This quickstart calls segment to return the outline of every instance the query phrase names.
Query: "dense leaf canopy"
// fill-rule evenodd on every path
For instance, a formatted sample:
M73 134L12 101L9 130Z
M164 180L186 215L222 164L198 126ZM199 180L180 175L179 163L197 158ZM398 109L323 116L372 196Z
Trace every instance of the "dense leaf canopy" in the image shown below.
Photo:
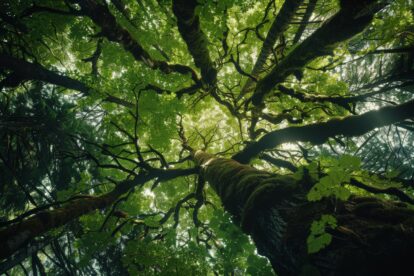
M275 275L269 261L258 253L252 239L237 226L237 220L222 207L223 199L205 179L194 159L196 149L243 163L276 175L287 175L297 179L308 179L308 202L317 202L324 198L346 201L353 195L370 196L413 204L414 152L412 148L414 141L414 4L412 0L377 1L371 0L219 0L7 0L0 3L0 235L8 236L8 230L23 222L39 231L26 239L19 236L12 239L14 249L2 256L0 271L13 275L243 275ZM307 248L310 255L329 246L332 238L328 231L339 226L334 214L322 214L308 228Z

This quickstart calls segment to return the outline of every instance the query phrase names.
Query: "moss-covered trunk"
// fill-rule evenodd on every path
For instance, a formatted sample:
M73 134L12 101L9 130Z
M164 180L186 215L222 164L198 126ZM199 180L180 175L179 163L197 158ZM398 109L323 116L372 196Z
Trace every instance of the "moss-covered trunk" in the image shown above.
M234 216L235 222L241 226L243 230L253 238L259 253L267 257L278 275L402 275L411 268L411 252L414 245L414 211L403 204L382 200L372 197L352 197L343 203L329 198L318 202L308 202L305 196L311 184L291 177L272 174L239 163L233 160L218 158L198 150L193 157L202 168L201 172L220 197L226 210ZM325 230L332 235L332 241L328 246L316 253L309 254L307 248L307 240L312 222L321 218L325 213L335 217L337 221L337 228Z

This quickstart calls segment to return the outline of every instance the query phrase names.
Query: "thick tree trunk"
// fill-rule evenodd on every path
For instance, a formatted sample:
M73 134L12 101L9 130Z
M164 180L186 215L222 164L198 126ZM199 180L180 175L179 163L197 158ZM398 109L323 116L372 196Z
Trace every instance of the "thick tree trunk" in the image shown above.
M344 202L329 199L313 202L306 201L306 194L311 185L308 180L297 180L293 177L271 174L231 160L218 158L198 150L194 156L195 161L201 166L203 175L220 197L226 210L232 214L236 223L240 225L245 232L251 236L256 244L259 253L267 257L278 275L404 275L405 272L411 270L411 252L414 245L414 210L408 208L405 204L381 200L374 197L360 197L354 196ZM332 242L325 248L313 254L308 253L307 242L312 222L321 218L325 213L335 217L337 221L337 228L325 230L333 236Z

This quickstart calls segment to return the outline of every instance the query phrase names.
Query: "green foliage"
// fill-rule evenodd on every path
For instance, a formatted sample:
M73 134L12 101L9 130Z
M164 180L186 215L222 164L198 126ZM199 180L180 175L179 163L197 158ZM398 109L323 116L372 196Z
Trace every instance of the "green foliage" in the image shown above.
M312 187L307 196L309 201L317 201L325 197L333 196L341 200L347 200L351 194L349 190L342 185L349 183L352 174L360 168L360 162L359 158L348 155L343 155L337 160L330 158L321 161L322 165L328 165L326 175L319 179L319 181Z
M169 248L162 244L144 240L132 240L127 243L122 261L124 265L128 270L131 275L145 274L149 273L159 275L205 275L207 271L207 264L201 261L204 255L203 248L198 246L192 242L186 245L176 246Z
M215 267L219 273L225 275L245 270L248 275L274 275L268 260L255 254L255 247L250 239L246 235L242 233L241 229L232 222L229 214L224 212L221 210L214 210L210 217L209 225L214 231L218 240L222 244L216 253L219 257Z
M178 135L180 118L188 145L228 158L266 133L278 129L309 124L360 113L390 102L401 102L412 98L412 87L399 87L367 100L369 104L338 105L327 101L304 101L281 93L276 86L270 94L262 111L270 116L285 116L280 122L272 123L259 114L257 123L252 124L256 111L250 103L252 90L241 96L241 89L249 78L243 72L250 73L273 21L285 1L221 0L198 0L196 12L200 19L201 28L207 37L209 54L218 73L218 83L213 87L207 87L203 80L194 81L190 73L171 72L134 56L140 50L124 41L126 33L118 33L110 39L87 15L75 16L68 13L82 9L76 1L38 0L34 1L3 1L0 5L0 52L36 64L60 75L70 77L91 88L88 95L49 82L24 79L15 87L3 86L12 71L0 66L0 222L10 220L31 209L82 195L100 196L113 190L118 182L150 170L137 166L141 157L155 169L167 170L157 152L169 163L168 169L187 169L195 166ZM270 275L274 273L267 259L259 255L250 237L244 234L221 205L220 199L207 182L203 189L201 207L195 212L199 200L194 197L183 203L185 197L197 191L197 177L192 175L169 180L153 179L123 195L115 204L74 220L53 232L62 248L61 252L49 246L39 256L49 275L80 274L127 275ZM413 1L395 0L378 13L373 22L362 34L338 46L334 51L311 62L287 78L283 85L315 97L342 97L361 95L403 82L399 73L412 73L412 53L391 54L372 53L376 50L413 46ZM412 189L398 183L399 178L411 178L414 166L411 147L414 142L409 123L390 133L384 130L365 144L365 137L346 139L339 137L320 146L311 145L304 142L281 145L272 153L300 168L293 176L299 181L306 175L315 184L306 196L310 202L328 197L347 200L351 194L370 195L367 191L349 186L351 176L365 183L379 188L398 187L413 195ZM170 0L96 0L101 4L105 4L120 26L156 61L188 66L199 79L201 75L177 27ZM261 79L297 46L291 43L300 26L301 10L283 34L279 35L265 66L257 78ZM332 237L326 230L336 228L336 219L330 215L324 215L312 224L307 242L309 254L318 252L331 242ZM339 0L319 1L300 40L309 36L339 9ZM97 75L91 75L92 63L88 60L95 52L99 40L103 49L96 61ZM255 160L250 165L290 175L287 170ZM202 86L194 91L177 96L176 92L196 84ZM27 13L33 5L50 9ZM124 101L130 105L108 101L109 96ZM8 274L22 275L22 269L16 268ZM125 216L115 216L112 211L124 212ZM24 25L28 31L19 30L18 24ZM27 267L31 265L29 259L22 263ZM3 19L12 17L12 24ZM62 261L62 255L66 255L68 260ZM387 194L376 197L390 198Z
M66 190L71 186L77 191L89 188L89 184L82 180L86 174L91 177L90 172L86 169L87 163L77 163L65 153L75 151L76 146L71 139L70 134L90 132L83 137L92 139L93 131L91 125L86 121L82 122L77 119L77 115L73 104L62 101L56 90L37 84L26 93L0 94L0 99L3 103L0 108L0 112L2 119L1 133L3 141L0 145L0 153L2 160L0 167L3 172L0 178L0 189L7 191L0 199L0 203L4 211L23 208L27 201L23 200L24 194L32 193L32 204L40 202ZM67 194L72 196L72 191ZM59 200L63 198L58 196Z
M247 259L247 264L248 266L246 271L249 275L266 276L274 275L266 259L257 255L256 255L251 254Z
M327 246L331 243L332 239L332 235L326 232L326 228L335 229L337 226L337 220L331 215L322 215L320 220L312 222L310 230L310 234L307 239L307 247L310 254L319 252L319 251Z

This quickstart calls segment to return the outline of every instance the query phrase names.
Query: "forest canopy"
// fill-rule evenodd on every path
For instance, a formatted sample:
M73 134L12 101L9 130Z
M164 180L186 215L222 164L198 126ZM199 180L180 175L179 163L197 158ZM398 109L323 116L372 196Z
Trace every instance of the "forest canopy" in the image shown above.
M4 0L0 5L0 274L13 275L401 275L412 269L410 257L414 242L414 7L413 0L62 0Z

